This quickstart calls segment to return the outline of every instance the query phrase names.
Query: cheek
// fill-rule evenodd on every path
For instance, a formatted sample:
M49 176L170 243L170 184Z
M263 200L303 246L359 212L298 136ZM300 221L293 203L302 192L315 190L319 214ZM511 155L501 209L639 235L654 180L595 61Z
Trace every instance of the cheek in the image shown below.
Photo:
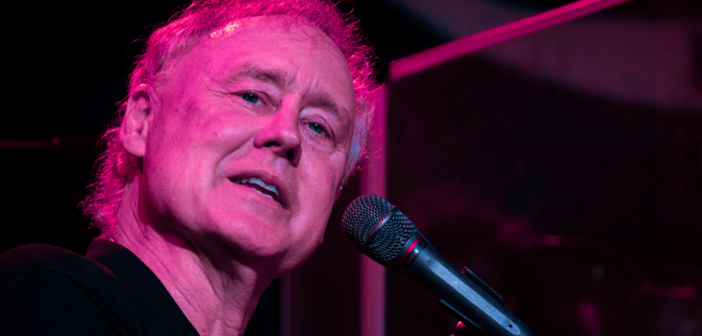
M208 187L212 182L210 177L214 176L214 167L213 163L217 155L216 151L207 148L207 142L200 124L195 120L191 120L190 124L171 119L152 129L147 147L147 152L144 158L144 173L150 197L157 211L177 218L190 219L195 215L193 209L199 202L199 198L203 197Z
M310 164L305 169L306 177L311 188L319 191L316 196L322 197L328 195L333 195L335 190L339 185L342 180L347 158L346 154L343 157L318 150L317 149L316 153L314 149L308 151L309 156L314 156L314 160L310 160Z
M334 203L336 199L336 194L342 180L346 162L340 158L326 155L318 157L314 160L310 160L308 164L304 167L304 178L300 180L300 187L302 200L305 205L305 211L316 218L308 218L312 221L318 220L323 223L315 226L317 230L325 225Z

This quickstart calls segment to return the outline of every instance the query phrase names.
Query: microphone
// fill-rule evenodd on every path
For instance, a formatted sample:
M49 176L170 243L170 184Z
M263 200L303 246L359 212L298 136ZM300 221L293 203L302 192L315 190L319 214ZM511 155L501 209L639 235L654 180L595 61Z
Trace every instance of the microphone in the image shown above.
M414 225L399 209L377 195L366 195L356 198L347 208L342 219L342 228L347 237L365 254L375 261L387 267L398 270L421 284L438 298L440 304L464 324L471 324L486 335L511 335L530 336L531 330L511 312L504 305L501 297L471 271L466 268L461 272L436 251L419 232Z

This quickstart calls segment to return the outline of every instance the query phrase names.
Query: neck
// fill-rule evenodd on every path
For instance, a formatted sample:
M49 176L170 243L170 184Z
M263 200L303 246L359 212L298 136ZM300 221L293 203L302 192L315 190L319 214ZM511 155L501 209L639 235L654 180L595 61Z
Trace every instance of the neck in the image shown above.
M135 178L126 191L119 209L117 225L111 239L128 249L150 268L164 285L189 320L201 335L242 335L262 293L271 281L271 277L263 276L261 272L237 261L231 251L210 246L198 248L196 241L174 231L159 230L157 223L152 223L143 215L146 204L140 204L139 191L139 179Z

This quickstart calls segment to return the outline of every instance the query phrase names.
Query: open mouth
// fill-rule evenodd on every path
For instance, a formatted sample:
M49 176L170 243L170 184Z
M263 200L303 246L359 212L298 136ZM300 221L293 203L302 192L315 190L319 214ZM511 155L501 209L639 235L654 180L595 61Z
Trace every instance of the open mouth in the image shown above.
M230 178L230 181L237 184L246 186L251 188L265 196L269 197L278 202L281 203L279 190L275 186L269 185L264 182L259 178L255 177L248 177L246 178Z

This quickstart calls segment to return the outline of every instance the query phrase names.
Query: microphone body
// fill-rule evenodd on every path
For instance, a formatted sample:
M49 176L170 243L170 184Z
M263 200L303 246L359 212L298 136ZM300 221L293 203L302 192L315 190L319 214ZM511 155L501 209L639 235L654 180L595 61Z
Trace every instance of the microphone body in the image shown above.
M511 335L528 336L532 333L529 328L505 307L500 296L472 272L466 268L461 272L433 248L404 214L381 198L375 195L358 197L347 209L342 220L342 226L348 237L360 248L361 252L387 267L398 270L416 281L427 289L439 299L439 303L455 317L466 324L471 324L486 335L497 335L504 336Z
M528 336L532 332L515 315L504 306L502 298L471 272L467 274L462 273L432 247L417 230L415 239L409 241L404 260L398 260L399 270L422 285L438 298L440 304L457 318L465 323L470 323L487 335L521 335Z

